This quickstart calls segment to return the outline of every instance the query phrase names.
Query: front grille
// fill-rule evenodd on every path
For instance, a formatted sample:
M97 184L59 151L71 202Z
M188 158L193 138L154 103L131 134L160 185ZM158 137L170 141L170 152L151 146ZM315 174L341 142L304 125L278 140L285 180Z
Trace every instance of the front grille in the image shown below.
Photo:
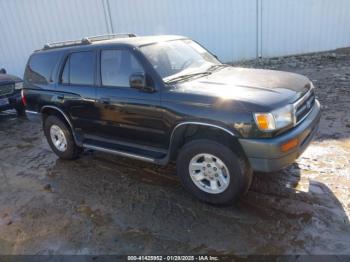
M305 96L295 103L295 124L297 124L304 120L304 119L311 111L315 103L315 97L314 90L310 90Z
M0 85L0 96L9 95L7 94L12 94L14 90L14 84L9 84L5 85Z

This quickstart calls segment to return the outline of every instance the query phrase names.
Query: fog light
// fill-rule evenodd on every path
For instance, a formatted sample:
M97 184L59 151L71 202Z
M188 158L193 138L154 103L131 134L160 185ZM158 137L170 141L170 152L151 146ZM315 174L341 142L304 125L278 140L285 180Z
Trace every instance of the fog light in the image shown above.
M286 152L298 146L298 139L296 138L294 139L293 139L281 145L281 150L282 152Z

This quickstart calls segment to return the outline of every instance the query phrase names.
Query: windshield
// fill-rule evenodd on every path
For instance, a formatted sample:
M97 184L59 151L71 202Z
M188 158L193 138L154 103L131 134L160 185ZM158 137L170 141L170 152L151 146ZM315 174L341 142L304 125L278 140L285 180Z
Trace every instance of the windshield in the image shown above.
M196 74L204 72L212 66L221 64L215 57L198 44L191 40L186 39L184 40L177 40L157 43L140 47L141 50L148 59L160 76L167 82L179 77L183 75Z

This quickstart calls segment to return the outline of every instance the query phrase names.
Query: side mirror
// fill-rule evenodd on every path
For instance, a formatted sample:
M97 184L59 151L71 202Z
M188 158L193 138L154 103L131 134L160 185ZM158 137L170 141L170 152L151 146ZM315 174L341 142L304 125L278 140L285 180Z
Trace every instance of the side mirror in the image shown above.
M6 74L8 72L3 68L0 69L0 74Z
M149 87L147 86L146 75L143 73L135 73L131 75L129 79L129 83L131 88L137 89L141 91L152 92L154 91L154 89L153 87Z
M130 76L129 81L130 87L133 88L141 90L145 88L146 86L146 78L144 73L135 73Z

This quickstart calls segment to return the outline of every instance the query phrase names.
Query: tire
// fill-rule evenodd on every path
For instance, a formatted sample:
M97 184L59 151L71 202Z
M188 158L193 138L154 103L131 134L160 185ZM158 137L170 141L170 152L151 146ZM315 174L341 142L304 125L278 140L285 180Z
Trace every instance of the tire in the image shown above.
M26 116L26 113L24 107L19 107L15 108L15 109L18 117L22 117Z
M48 142L51 148L58 157L65 160L69 160L76 159L79 155L82 149L76 145L70 127L67 126L67 124L57 117L53 115L49 115L45 120L44 125L44 132ZM62 140L63 135L63 142L57 146L53 140L58 138Z
M238 200L240 196L247 192L251 184L253 172L244 159L236 154L229 148L217 142L205 139L191 141L183 146L177 158L177 173L184 187L198 199L205 202L216 205L228 205L232 204ZM202 166L197 170L193 171L191 176L190 171L191 163L194 163L195 167ZM198 174L205 176L204 180L195 182ZM203 165L208 168L207 163L212 166L204 172ZM216 190L211 187L211 182L212 184L221 189ZM218 177L223 178L219 182ZM202 172L197 172L202 168Z

